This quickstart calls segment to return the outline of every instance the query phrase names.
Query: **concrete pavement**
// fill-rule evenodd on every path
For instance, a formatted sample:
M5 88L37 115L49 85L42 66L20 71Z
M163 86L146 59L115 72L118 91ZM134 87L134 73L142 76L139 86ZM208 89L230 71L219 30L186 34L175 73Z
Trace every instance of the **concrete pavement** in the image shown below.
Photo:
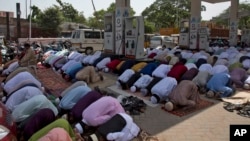
M207 108L188 115L187 116L179 117L171 114L161 109L161 106L153 107L147 106L146 111L138 116L133 116L135 122L143 129L152 135L157 136L160 141L229 141L229 128L231 124L250 124L250 118L242 117L234 113L229 112L223 109L223 102L212 100L214 104ZM117 75L107 73L104 74L105 78L104 81L89 85L92 87L99 86L101 89L105 89L109 91L107 87L115 84L115 82L117 79Z

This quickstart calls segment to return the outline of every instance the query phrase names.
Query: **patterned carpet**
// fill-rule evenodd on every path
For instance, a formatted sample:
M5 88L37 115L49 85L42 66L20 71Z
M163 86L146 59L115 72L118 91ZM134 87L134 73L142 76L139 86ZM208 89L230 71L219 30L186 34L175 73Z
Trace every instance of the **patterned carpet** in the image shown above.
M69 82L68 82L61 77L61 75L55 72L50 68L38 68L37 71L37 75L38 79L44 86L46 90L50 92L49 94L52 94L56 96L59 96L61 93L63 91L73 83Z

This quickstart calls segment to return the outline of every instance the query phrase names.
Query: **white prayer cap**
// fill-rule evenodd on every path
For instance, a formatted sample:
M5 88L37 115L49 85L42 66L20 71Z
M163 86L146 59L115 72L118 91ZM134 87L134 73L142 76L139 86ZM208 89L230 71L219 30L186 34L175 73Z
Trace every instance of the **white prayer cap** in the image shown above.
M104 68L104 72L108 73L109 72L109 68L105 67L107 68Z
M55 102L57 105L60 103L60 99L58 98L57 99L56 97Z
M148 90L144 88L140 90L143 96L146 96L148 92Z
M249 90L250 89L250 85L248 84L244 84L243 88Z
M120 82L116 81L116 85L117 87L121 87L121 86Z
M171 103L170 101L166 103L165 106L164 106L167 111L172 111L174 107L172 101Z
M135 86L131 86L130 89L130 91L134 93L135 91L136 93L136 87Z
M151 96L150 100L152 103L153 104L157 104L158 103L156 97L155 96Z
M228 59L229 55L227 52L223 52L219 55L219 59L226 58L224 59Z
M83 133L83 129L81 125L79 124L81 123L77 123L75 126L75 127L78 131L81 135Z
M3 101L1 102L6 102L6 98L7 100L6 96L3 96L1 100Z
M209 90L207 93L207 96L210 98L214 97L215 95L213 91Z

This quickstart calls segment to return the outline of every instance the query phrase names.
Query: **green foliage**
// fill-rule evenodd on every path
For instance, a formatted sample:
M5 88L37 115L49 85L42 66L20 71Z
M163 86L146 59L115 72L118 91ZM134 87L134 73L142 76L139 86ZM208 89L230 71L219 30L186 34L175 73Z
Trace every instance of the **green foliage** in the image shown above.
M73 4L63 2L60 0L56 0L60 6L60 8L59 6L61 12L62 12L64 19L64 21L73 22L80 22L84 23L86 22L86 18L84 17L83 12L79 12L71 5Z
M93 16L89 17L88 20L88 26L92 28L101 29L105 28L104 27L104 16L106 13L110 13L115 12L116 9L115 4L116 3L111 3L109 7L106 10L102 9L98 11L94 12ZM136 13L135 12L131 7L130 11L130 15L132 16Z
M144 20L144 28L145 26L144 31L146 33L153 33L155 31L155 27L154 23L150 22L146 20Z
M48 34L51 33L53 35L57 35L60 31L61 30L59 26L63 21L63 13L61 12L59 7L55 6L48 8L41 13L37 16L37 23L41 29L43 29L44 32Z
M156 30L161 29L159 28L173 27L177 27L179 24L180 19L190 18L190 12L191 4L189 0L156 0L153 4L146 8L142 13L142 14L146 20L155 23L155 26Z
M32 14L31 12L32 16L31 14L32 20L32 22L36 22L37 20L37 16L42 12L37 6L34 5L32 6L31 7ZM30 15L28 15L28 19L30 19Z
M217 25L222 26L227 26L225 27L229 26L228 23L229 25L229 20L228 18L224 18L225 15L229 16L227 15L231 14L229 13L230 11L230 7L229 7L217 16L214 19ZM250 28L250 16L243 16L245 17L240 17L239 20L238 26L239 29ZM237 11L250 11L250 4L248 3L240 3L239 6L239 10Z

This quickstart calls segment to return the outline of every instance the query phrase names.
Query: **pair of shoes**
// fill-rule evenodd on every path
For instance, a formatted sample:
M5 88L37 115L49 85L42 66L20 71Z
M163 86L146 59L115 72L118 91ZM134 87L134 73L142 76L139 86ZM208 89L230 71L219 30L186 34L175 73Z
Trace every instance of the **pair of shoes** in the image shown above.
M234 104L228 103L224 106L223 107L224 109L230 112L233 112L236 108L236 106Z

